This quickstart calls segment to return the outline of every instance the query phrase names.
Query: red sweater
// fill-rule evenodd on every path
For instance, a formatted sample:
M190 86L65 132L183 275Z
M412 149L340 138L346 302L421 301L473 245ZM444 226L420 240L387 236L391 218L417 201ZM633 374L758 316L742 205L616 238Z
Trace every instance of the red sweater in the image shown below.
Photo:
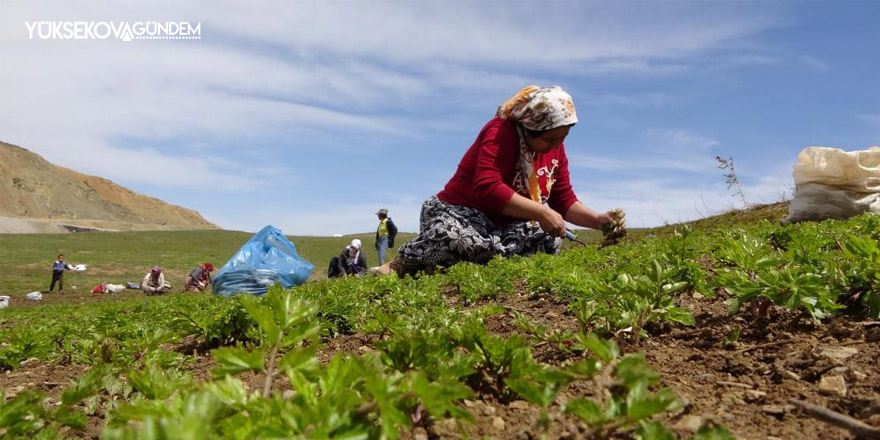
M461 160L456 172L437 197L447 203L474 208L484 212L496 225L503 226L518 219L500 214L515 192L513 182L516 172L515 168L519 153L519 141L515 123L511 121L495 118L485 125L472 145ZM541 192L541 201L548 203L551 209L563 215L577 200L570 183L567 157L563 145L551 151L535 155L535 169L538 174L538 181ZM527 191L519 193L526 198L531 198Z

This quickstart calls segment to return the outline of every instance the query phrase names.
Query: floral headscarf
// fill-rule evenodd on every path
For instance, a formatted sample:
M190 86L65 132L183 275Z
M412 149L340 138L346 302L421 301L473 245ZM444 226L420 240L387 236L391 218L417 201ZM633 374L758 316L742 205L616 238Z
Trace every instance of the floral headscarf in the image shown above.
M496 117L519 122L518 129L520 148L520 156L517 162L514 180L514 187L519 192L527 192L532 200L541 203L541 194L534 166L535 153L528 147L525 141L525 135L519 126L536 131L543 131L574 124L578 121L575 108L571 96L558 86L540 87L532 85L524 88L498 108Z
M498 108L496 116L500 118L516 121L529 130L542 131L574 124L578 122L574 105L571 96L558 86L540 87L532 85L524 88Z

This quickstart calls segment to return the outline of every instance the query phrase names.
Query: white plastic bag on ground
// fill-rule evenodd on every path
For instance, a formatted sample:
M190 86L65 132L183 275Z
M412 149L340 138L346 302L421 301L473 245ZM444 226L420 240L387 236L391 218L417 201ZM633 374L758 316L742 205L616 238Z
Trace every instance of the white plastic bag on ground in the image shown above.
M42 295L39 291L36 291L26 294L26 299L34 301L39 301L43 299Z
M820 147L808 147L801 151L793 171L796 190L795 195L789 206L789 215L786 222L796 222L808 220L821 220L829 218L845 219L866 212L880 212L880 148L872 147L867 150L848 152L836 148Z
M9 296L0 296L0 308L4 308L8 307L10 298Z
M106 293L117 293L122 291L126 288L124 285L118 284L105 284L104 288Z

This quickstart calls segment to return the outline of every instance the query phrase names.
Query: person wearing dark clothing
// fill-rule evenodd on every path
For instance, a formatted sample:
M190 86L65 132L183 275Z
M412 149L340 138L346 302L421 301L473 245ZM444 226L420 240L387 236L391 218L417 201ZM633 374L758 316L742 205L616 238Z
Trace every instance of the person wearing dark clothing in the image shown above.
M390 217L388 217L388 210L383 208L376 213L379 219L379 224L377 228L375 246L378 253L379 264L380 266L385 264L385 259L388 249L394 247L394 241L398 231Z
M341 277L347 275L351 275L360 277L367 273L367 263L361 251L361 240L355 238L348 247L347 245L338 256L331 259L328 269L328 278L332 278Z
M64 289L63 283L63 279L64 271L74 269L71 265L65 263L63 255L58 255L56 262L53 263L52 280L51 280L49 292L53 291L56 284L57 283L59 287L59 293L63 293Z

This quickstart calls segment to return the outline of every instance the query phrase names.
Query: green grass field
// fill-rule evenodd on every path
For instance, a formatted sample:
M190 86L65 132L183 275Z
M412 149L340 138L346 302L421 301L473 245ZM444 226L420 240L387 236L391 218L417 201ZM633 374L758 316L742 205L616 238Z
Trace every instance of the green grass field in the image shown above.
M67 262L73 264L86 264L89 269L84 272L67 271L64 278L66 290L87 291L101 283L123 284L128 281L139 282L154 264L163 267L168 281L178 290L189 272L203 262L211 261L218 270L254 234L237 231L151 231L147 232L95 232L64 234L0 234L0 265L3 269L0 278L0 295L15 297L22 296L29 292L48 290L51 279L51 266L58 254L64 254ZM374 247L373 234L357 234L343 237L315 237L299 236L289 237L300 255L316 266L311 278L325 278L329 260L354 238L362 239L368 265L378 265L378 257ZM401 244L412 238L414 234L400 233L396 242ZM396 249L389 249L389 259L396 255Z
M89 269L84 272L67 271L64 278L66 291L86 292L100 283L123 284L128 281L138 283L154 264L163 267L167 280L172 283L175 291L181 290L186 274L203 262L212 262L217 270L254 234L238 231L150 231L146 232L94 232L63 234L0 234L0 265L3 269L0 278L0 294L16 298L31 292L48 290L51 279L51 266L58 254L64 254L67 262L73 264L86 264ZM378 266L378 256L374 246L374 236L371 232L337 237L288 236L301 256L316 266L311 278L316 279L325 278L329 261L356 237L362 240L368 266ZM414 233L399 233L394 249L389 249L386 261L393 259L397 253L396 247L415 237ZM579 235L588 241L600 239L598 231L579 231Z

